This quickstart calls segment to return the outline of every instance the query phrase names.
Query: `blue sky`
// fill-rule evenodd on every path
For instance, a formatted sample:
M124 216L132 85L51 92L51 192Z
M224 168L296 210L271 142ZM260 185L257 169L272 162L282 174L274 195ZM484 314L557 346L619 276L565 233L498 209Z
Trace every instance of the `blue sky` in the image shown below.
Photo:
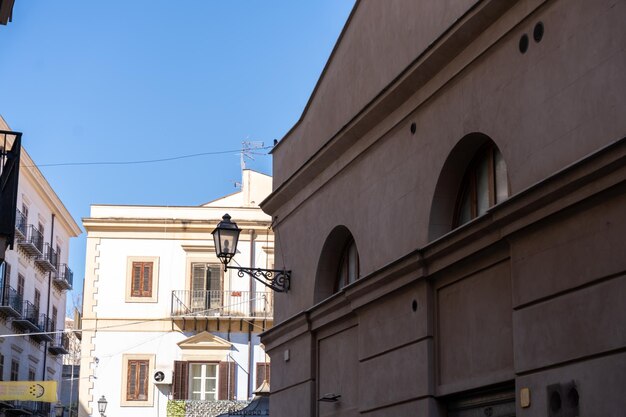
M354 4L354 0L272 1L161 0L103 1L68 0L62 1L16 1L11 24L0 27L0 112L12 129L24 132L23 145L38 165L76 162L125 161L150 160L190 154L241 149L241 141L263 141L267 147L289 130L299 117ZM235 191L234 182L240 179L239 157L235 152L151 164L68 166L41 166L41 170L78 223L89 214L89 204L197 205ZM84 276L85 234L71 242L70 265L79 283ZM257 154L247 167L271 174L271 156ZM68 300L69 309L83 290L78 282Z

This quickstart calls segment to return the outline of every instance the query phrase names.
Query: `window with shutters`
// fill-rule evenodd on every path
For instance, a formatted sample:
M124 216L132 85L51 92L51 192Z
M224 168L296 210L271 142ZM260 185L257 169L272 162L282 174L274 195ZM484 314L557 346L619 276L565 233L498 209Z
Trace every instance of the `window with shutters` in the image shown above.
M157 302L158 280L158 257L128 257L127 266L127 285L126 302Z
M154 355L131 354L123 355L123 373L125 380L122 386L122 390L121 406L152 406L153 398L151 376L154 371Z
M18 381L19 379L19 361L13 359L11 363L11 369L10 380L13 381Z
M152 293L152 280L153 262L132 262L132 273L131 296L136 297L151 297Z
M129 401L146 401L148 397L148 382L149 360L129 360L127 370L127 386L126 399Z
M21 296L22 300L24 296L25 278L22 274L18 274L18 281L17 290L18 294Z
M52 309L51 327L51 331L53 332L56 331L56 325L58 318L58 310L56 306L53 306Z
M172 394L174 400L202 400L206 401L219 400L236 400L236 363L226 361L217 363L213 362L203 362L175 361Z
M264 381L270 382L270 362L257 362L256 365L256 384L255 389L260 387Z
M199 262L191 262L191 306L192 312L197 313L210 314L214 312L220 312L223 306L222 302L223 296L222 272L223 268L219 265Z

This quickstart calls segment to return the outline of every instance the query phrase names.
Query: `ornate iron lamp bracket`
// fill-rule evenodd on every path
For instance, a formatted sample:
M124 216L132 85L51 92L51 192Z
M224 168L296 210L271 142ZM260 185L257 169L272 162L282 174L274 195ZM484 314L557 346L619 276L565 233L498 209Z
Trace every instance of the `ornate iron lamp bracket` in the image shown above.
M277 292L286 292L289 290L290 284L291 271L271 269L251 268L226 266L228 267L225 268L237 270L238 277L242 277L246 274L268 287Z

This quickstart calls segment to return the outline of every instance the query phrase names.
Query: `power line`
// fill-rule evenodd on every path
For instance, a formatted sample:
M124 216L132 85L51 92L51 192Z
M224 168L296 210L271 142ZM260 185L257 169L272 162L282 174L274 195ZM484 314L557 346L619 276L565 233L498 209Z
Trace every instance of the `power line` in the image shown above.
M45 164L25 165L25 167L46 167L69 166L84 166L107 165L131 165L164 162L176 160L192 158L201 156L214 155L233 153L240 153L246 150L244 149L237 149L233 150L217 151L182 155L173 157L155 159L145 160L123 161L77 162L51 163ZM266 146L254 149L261 149L265 150L270 149L274 146Z

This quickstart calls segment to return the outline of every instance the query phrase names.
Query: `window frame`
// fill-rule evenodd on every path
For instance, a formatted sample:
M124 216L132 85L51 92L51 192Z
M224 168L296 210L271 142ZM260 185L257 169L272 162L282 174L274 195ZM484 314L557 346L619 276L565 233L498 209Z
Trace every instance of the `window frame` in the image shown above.
M152 376L154 372L155 355L147 354L126 354L122 356L122 372L121 377L122 379L121 388L120 406L125 407L153 407L153 385ZM132 363L142 363L147 365L145 391L145 399L132 399L133 395L130 391L130 372ZM136 378L139 378L140 374L137 370Z
M216 401L219 399L220 377L220 369L219 362L203 361L189 361L187 365L188 369L187 385L188 395L187 393L188 400L207 401ZM206 394L211 393L201 388L200 395L205 398L194 399L192 398L194 394L193 389L193 380L197 378L201 380L201 387L203 387L206 380L210 379L215 381L214 398L206 398ZM215 377L210 377L202 376L202 374L206 374L206 369L210 366L215 368ZM194 377L193 370L195 366L202 366L201 377Z
M475 219L482 216L497 204L502 202L497 200L498 186L496 182L496 152L503 158L502 154L492 141L480 147L475 153L467 167L460 185L455 206L452 225L452 229L455 229L474 220ZM478 176L478 171L486 160L487 169L487 182L488 206L484 213L479 213ZM469 198L470 210L470 218L462 222L462 212L466 201L466 197ZM505 172L506 178L506 182L507 200L510 195L510 186L508 182L508 168Z
M334 293L351 284L352 284L360 279L360 259L354 238L350 237L343 247L337 268L336 273ZM352 249L354 250L355 258L355 265L354 280L350 281L350 258Z
M139 257L133 256L127 258L126 288L125 301L128 303L154 303L158 302L159 261L159 257ZM134 266L137 264L147 264L151 263L150 292L135 291L134 284Z
M14 359L13 358L11 362L10 377L10 381L19 381L19 360Z

